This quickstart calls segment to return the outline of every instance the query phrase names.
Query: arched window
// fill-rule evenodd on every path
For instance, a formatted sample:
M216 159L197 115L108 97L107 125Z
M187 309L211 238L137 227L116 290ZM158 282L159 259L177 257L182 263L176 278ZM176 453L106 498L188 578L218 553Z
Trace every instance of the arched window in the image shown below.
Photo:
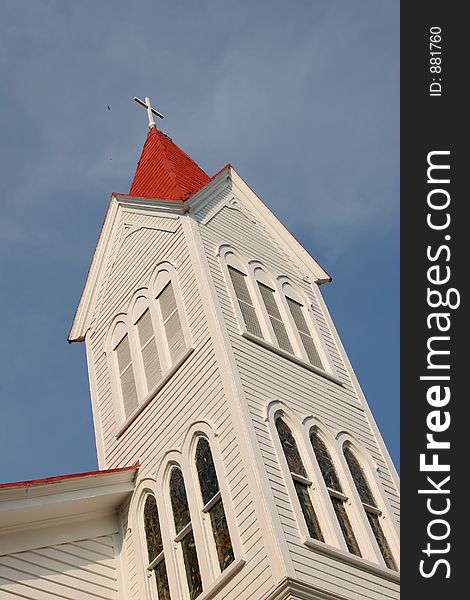
M330 497L331 502L346 543L349 552L358 556L362 556L348 516L346 508L347 496L345 496L330 454L325 444L319 435L317 429L312 429L310 433L310 439L317 461Z
M147 549L148 553L148 564L147 569L153 572L156 584L158 595L158 600L171 600L165 561L157 504L154 496L150 493L146 499L144 507L144 525Z
M132 361L129 337L127 331L127 327L124 322L120 321L114 327L112 339L112 348L115 359L116 370L118 375L123 408L126 418L134 411L138 404L138 397L136 383Z
M190 600L195 599L203 591L198 559L194 536L192 528L191 519L182 470L178 467L173 467L171 471L169 487L176 534L175 541L180 547L182 552L188 587Z
M358 460L348 445L343 448L344 455L349 468L350 472L370 525L385 563L388 568L397 571L397 567L388 543L381 526L379 518L382 514L378 507L367 480L364 472Z
M147 299L143 296L140 296L135 303L133 314L135 327L137 333L138 345L140 351L146 386L146 392L150 392L162 378L162 370L159 357L153 322Z
M196 447L195 460L201 492L203 505L203 512L209 514L213 537L215 543L220 570L222 571L234 561L234 553L227 522L212 454L208 440L204 437L200 437Z
M262 300L274 334L275 340L280 348L294 355L294 351L276 299L277 294L275 286L259 267L255 272L255 277Z
M306 308L302 300L290 285L284 285L283 289L286 301L301 343L309 362L324 371L324 367L316 346L315 342L307 322L305 315Z
M248 276L245 266L231 253L226 253L225 259L232 286L244 325L247 331L264 340L262 329L248 285Z
M307 527L309 534L313 538L323 542L324 540L318 520L311 500L309 489L312 484L308 477L294 437L289 427L279 415L275 421L276 427L283 450L293 482Z
M173 283L170 279L156 297L158 303L160 308L163 325L165 331L171 363L175 363L185 350L185 340L183 330L173 287Z

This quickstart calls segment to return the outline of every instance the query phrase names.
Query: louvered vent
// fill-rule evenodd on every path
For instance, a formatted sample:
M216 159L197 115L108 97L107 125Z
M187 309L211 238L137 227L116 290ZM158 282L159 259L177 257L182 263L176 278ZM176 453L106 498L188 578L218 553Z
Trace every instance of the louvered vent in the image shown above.
M151 318L150 311L147 309L142 315L137 322L137 326L143 363L147 384L148 391L152 390L161 379L162 374L155 337Z
M291 344L276 301L275 295L275 291L271 289L267 286L259 282L258 281L258 286L275 334L279 347L284 350L290 353L293 353L293 349Z
M246 277L244 274L230 266L228 268L232 283L239 305L247 330L258 337L263 338L262 332L256 312L252 302L246 282Z
M180 318L179 317L177 305L171 281L169 282L159 295L158 299L160 303L161 312L168 343L171 359L173 363L182 355L185 349L185 341Z
M117 345L115 350L117 358L124 406L126 418L136 409L138 404L136 387L131 358L128 336L126 335Z
M313 339L308 328L303 311L302 305L292 299L287 297L287 302L294 321L300 336L303 345L310 363L313 365L323 369L323 365L317 350Z

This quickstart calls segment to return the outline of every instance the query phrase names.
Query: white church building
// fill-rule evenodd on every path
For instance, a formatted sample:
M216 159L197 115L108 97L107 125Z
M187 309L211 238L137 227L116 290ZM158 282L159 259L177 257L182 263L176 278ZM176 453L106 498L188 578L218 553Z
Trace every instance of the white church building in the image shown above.
M399 597L398 477L324 302L320 286L331 279L229 164L211 178L156 125L148 97L149 131L129 194L113 193L69 336L69 342L85 342L99 471L59 476L40 480L0 484L0 600L97 600L392 600Z

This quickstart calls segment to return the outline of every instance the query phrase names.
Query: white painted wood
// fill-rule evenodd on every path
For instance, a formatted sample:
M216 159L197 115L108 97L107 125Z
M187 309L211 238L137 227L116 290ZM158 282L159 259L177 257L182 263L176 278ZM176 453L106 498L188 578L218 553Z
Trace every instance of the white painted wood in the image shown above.
M180 545L175 540L166 474L173 459L183 470L204 587L200 600L290 597L310 597L378 600L397 597L397 576L381 567L374 551L364 553L368 559L357 559L346 552L330 503L318 511L328 529L328 544L310 543L299 525L299 510L295 510L271 426L266 420L266 407L275 400L287 406L302 435L305 460L313 460L308 445L308 425L316 420L338 441L346 431L377 467L373 480L383 499L381 507L393 528L398 510L398 496L392 466L317 286L330 279L327 273L313 260L234 171L228 166L189 201L175 202L113 196L70 336L70 341L86 340L100 466L110 468L140 462L137 490L144 482L157 498L172 598L180 600L187 595ZM192 462L192 436L199 431L208 436L216 462L223 501L237 558L230 572L219 574L209 529L201 509L197 479ZM119 509L120 532L113 539L119 545L120 585L126 587L121 598L156 600L147 576L139 499L136 495ZM135 376L139 406L125 423L119 403L118 370L109 358L116 345L112 343L112 327L123 314ZM329 501L328 492L320 485L319 472L311 465L315 502ZM252 323L259 321L259 331L248 336L240 300L250 305ZM145 354L146 345L154 341L162 373L153 380L146 371L156 355L154 346ZM229 264L242 275L245 288L229 274ZM302 313L292 311L287 297L296 301ZM368 532L363 529L361 548L368 548ZM361 518L352 510L354 526L361 530ZM161 264L167 265L168 277L158 270ZM289 580L280 593L278 583ZM147 310L149 319L138 323Z
M79 539L72 542L44 547L33 550L4 555L0 557L0 598L25 598L33 600L60 598L75 600L95 600L99 598L109 600L118 600L118 589L113 536L109 535L87 539Z
M201 290L208 282L197 280L194 265L204 256L191 256L181 224L171 214L166 225L161 213L129 211L123 204L118 210L114 231L108 233L115 241L102 268L102 277L95 291L94 306L89 315L90 326L86 335L86 342L96 387L96 399L101 427L105 466L110 467L132 463L139 459L141 464L139 477L155 477L166 452L180 447L191 423L204 419L218 431L217 442L225 474L226 496L233 500L228 517L239 537L237 561L243 553L243 567L232 576L241 578L247 587L258 586L269 588L269 577L259 576L271 572L264 536L260 532L254 493L250 492L247 475L252 466L240 456L240 434L232 419L233 409L229 402L213 345L209 322L212 316L201 300ZM121 313L128 314L136 291L144 288L156 292L153 286L155 268L163 261L171 264L177 279L181 312L184 318L193 350L177 371L148 403L132 423L120 432L119 414L115 411L112 377L106 355L108 333L115 316ZM136 547L139 539L128 526L123 532L123 552L128 571L126 577L131 598L144 598L147 592L142 582L142 559ZM218 578L205 565L211 562L202 550L205 589L210 589ZM188 488L188 494L195 494L194 480ZM225 594L230 582L225 577L223 588ZM200 544L203 536L196 527ZM237 596L235 587L230 594ZM123 514L123 523L129 518Z
M260 447L287 545L298 577L315 582L332 589L335 573L347 572L348 591L359 596L366 584L370 588L367 597L386 597L388 593L381 589L381 581L388 576L387 570L361 565L351 566L351 561L341 561L335 556L317 552L303 542L298 530L284 476L279 469L279 459L263 418L263 409L272 399L280 399L299 414L299 421L310 415L320 418L335 432L348 431L359 440L362 446L373 458L379 467L379 476L382 493L387 497L387 506L397 509L397 495L391 488L393 477L388 468L388 461L370 423L370 417L359 408L366 405L364 398L358 393L353 372L338 342L337 335L312 283L313 279L306 267L309 265L283 244L280 235L283 227L273 228L259 217L259 209L254 207L255 200L245 193L237 195L238 189L229 185L225 198L222 194L205 205L201 202L197 215L207 258L222 310L234 356L234 367L238 372ZM221 244L234 248L246 262L258 261L277 278L288 277L308 300L309 317L315 321L315 330L321 338L322 351L328 354L328 362L341 382L340 386L286 359L240 334L239 316L233 308L233 300L230 296L223 267L217 253ZM389 597L396 597L397 589L393 582ZM227 200L228 196L237 198L230 208ZM338 578L338 591L342 587ZM237 211L236 206L244 207Z

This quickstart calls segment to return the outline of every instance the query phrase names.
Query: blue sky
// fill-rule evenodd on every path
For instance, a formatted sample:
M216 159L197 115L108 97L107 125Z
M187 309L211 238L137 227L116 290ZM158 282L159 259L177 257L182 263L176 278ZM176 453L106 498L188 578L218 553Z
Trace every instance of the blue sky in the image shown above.
M399 6L395 0L372 0L218 1L104 0L98 1L25 0L3 4L0 26L0 165L0 307L4 325L0 341L0 481L19 480L92 469L97 467L84 348L81 344L67 345L66 338L87 272L111 191L128 192L146 134L146 112L132 101L132 96L149 96L166 117L161 127L211 175L229 161L334 279L321 289L394 461L398 465L399 335Z

